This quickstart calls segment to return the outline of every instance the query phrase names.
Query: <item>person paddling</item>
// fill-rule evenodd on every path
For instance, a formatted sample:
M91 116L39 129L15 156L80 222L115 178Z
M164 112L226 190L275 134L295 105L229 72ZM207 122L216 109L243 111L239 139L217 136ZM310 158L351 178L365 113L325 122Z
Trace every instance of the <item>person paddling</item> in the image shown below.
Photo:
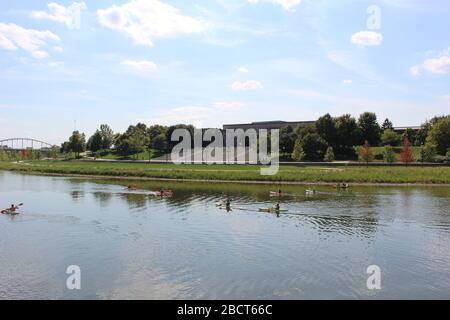
M230 210L231 208L231 202L229 198L228 197L225 203L225 206L227 210Z
M17 206L13 204L11 204L11 207L7 209L1 211L2 214L10 214L16 212L17 209L19 209L19 206L23 205L21 204L17 205Z

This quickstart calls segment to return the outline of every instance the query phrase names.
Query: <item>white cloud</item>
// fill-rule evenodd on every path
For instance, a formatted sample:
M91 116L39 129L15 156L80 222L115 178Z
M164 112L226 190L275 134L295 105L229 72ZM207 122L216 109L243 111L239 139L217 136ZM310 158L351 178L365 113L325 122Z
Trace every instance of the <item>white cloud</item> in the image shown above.
M47 52L46 51L36 50L31 53L34 58L39 59L47 58L49 56Z
M344 79L342 83L346 85L350 85L354 82L352 80L348 79L345 80Z
M54 21L65 24L69 29L79 28L80 18L81 11L87 9L86 3L82 2L73 2L70 6L66 7L53 2L47 5L50 12L42 11L31 11L31 17L36 19L43 20L49 20Z
M265 0L275 4L280 5L283 9L288 10L288 11L293 9L299 5L301 4L302 0ZM249 3L254 4L261 2L263 0L248 0Z
M450 73L450 57L448 56L443 56L438 58L430 59L425 60L423 64L423 68L427 71L434 74L446 74Z
M158 70L157 66L153 61L143 60L126 60L121 62L121 64L131 69L140 73L150 73Z
M413 66L410 69L411 74L416 76L420 75L425 72L433 74L450 74L450 47L438 53L438 57L426 59L422 64ZM430 52L435 52L428 49L426 55L430 55Z
M207 28L207 24L202 20L180 14L178 9L170 5L157 0L132 0L124 5L118 6L114 5L108 8L97 10L98 19L101 25L126 34L133 39L136 44L151 46L153 45L153 38L176 36L180 34L190 34L204 32Z
M64 49L62 47L58 46L54 46L53 49L53 51L58 52L60 53L64 51Z
M31 29L26 29L13 23L6 24L4 23L0 23L0 48L8 50L15 51L20 48L30 53L35 58L39 59L47 57L48 53L41 48L46 46L48 41L59 41L60 39L57 35L47 30L46 31L42 31Z
M352 43L364 46L377 46L381 44L383 40L383 37L381 33L379 33L372 31L361 31L352 35L351 40Z
M244 67L239 67L237 70L238 72L243 73L247 73L249 72L248 68Z
M243 82L237 81L232 84L232 90L236 91L249 90L253 90L262 88L262 83L258 81L254 80L250 80Z

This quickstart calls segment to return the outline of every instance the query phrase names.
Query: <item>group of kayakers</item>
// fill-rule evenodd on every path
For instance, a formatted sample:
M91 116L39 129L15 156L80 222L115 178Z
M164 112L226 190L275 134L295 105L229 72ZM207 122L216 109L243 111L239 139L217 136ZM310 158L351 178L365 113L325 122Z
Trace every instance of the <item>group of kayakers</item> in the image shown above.
M283 210L284 211L281 207L280 202L276 202L272 207L268 208L263 208L259 209L262 211L271 212L279 212ZM231 206L231 201L228 197L227 200L223 203L221 203L217 204L217 206L227 210L227 211L231 211L232 207ZM278 189L278 191L271 191L270 193L270 197L282 197L290 194L283 193L281 189ZM315 189L309 189L305 190L305 195L315 195L319 193L320 192ZM350 186L346 183L338 183L338 184L334 186L334 188L339 189L346 189Z
M11 204L11 206L1 211L1 214L7 214L12 215L17 214L18 208L24 204L21 203L17 205ZM169 189L160 189L159 191L155 191L150 194L162 197L169 197L173 196L173 191ZM227 211L231 211L231 201L228 197L224 203L220 203L219 206L224 207ZM281 189L278 189L278 191L271 191L270 194L271 197L281 197L284 195ZM266 208L270 211L274 211L279 212L281 209L280 202L276 202L272 208ZM334 187L338 189L346 189L350 186L346 183L340 183L334 186ZM312 195L317 193L318 191L314 189L310 190L308 189L304 192L308 195ZM128 191L133 191L137 190L137 187L129 185L124 189Z

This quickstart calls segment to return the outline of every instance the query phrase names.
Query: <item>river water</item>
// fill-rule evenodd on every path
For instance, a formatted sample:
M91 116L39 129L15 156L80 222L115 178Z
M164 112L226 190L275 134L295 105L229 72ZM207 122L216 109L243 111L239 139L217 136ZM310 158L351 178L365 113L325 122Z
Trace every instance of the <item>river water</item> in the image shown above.
M196 183L137 182L139 191L127 192L123 186L132 182L25 175L0 171L0 207L6 208L12 203L25 203L17 216L0 215L0 298L5 299L300 299L337 299L450 298L450 187L353 187L341 193L328 186L315 187L319 192L314 195L305 195L306 186L282 187L288 195L281 199L281 206L290 211L279 215L258 212L258 208L272 206L275 201L269 197L269 190L277 190L279 186ZM79 266L81 273L81 290L68 290L66 269L71 265ZM373 264L380 268L381 289L370 290L367 286L367 268ZM174 190L174 197L162 199L147 195L146 191L168 187ZM217 202L224 201L229 196L235 209L229 212L216 207Z

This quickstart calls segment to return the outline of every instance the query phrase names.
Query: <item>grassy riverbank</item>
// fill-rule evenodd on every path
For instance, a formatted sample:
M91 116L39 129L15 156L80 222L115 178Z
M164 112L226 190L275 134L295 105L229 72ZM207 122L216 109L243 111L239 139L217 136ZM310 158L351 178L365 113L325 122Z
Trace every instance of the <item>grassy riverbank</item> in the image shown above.
M260 174L260 168L256 166L238 165L186 165L131 163L100 163L73 161L33 161L20 163L0 162L0 170L5 170L45 174L88 175L99 176L124 177L131 178L135 177L144 178L179 179L212 180L241 181L303 182L320 182L381 183L410 183L433 184L450 184L450 167L367 167L363 166L349 167L337 167L282 166L276 176L264 176Z

